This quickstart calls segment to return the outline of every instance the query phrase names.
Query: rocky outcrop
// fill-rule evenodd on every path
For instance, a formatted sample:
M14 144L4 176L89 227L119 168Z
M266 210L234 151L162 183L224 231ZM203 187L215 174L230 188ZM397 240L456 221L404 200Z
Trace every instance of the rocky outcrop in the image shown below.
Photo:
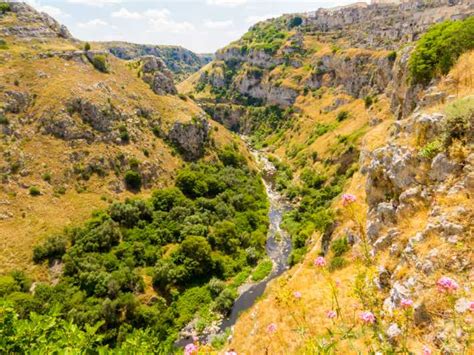
M388 56L382 57L377 55L373 52L367 51L363 51L356 54L336 54L323 56L316 59L313 72L305 84L312 89L317 89L323 86L328 87L335 87L342 86L347 93L355 97L361 98L369 94L378 94L384 92L392 79L392 72L393 62Z
M5 36L13 36L24 39L39 38L52 38L57 37L62 38L73 39L73 37L65 26L60 24L54 19L45 13L38 13L33 7L21 2L10 2L9 4L12 12L16 14L17 20L13 26L4 26L0 27L0 35Z
M5 100L6 102L5 107L5 111L16 114L20 113L26 110L32 102L32 98L30 94L26 92L16 91L5 91Z
M166 66L178 80L182 80L189 75L197 71L212 60L213 56L210 54L197 54L187 49L177 46L146 45L123 42L101 42L100 46L104 47L113 55L121 59L130 60L145 56L152 56L162 59Z
M166 64L160 58L153 56L146 56L138 59L141 65L142 80L149 84L151 88L155 93L159 95L170 94L177 94L177 91L173 81L173 76L166 66Z
M330 36L339 31L344 31L345 37L353 47L382 48L396 50L403 44L415 40L433 24L448 19L464 18L474 11L474 6L470 0L439 0L437 1L409 1L393 2L385 4L371 4L361 3L329 9L321 9L303 14L303 28L317 32L326 33Z
M175 122L168 133L168 138L182 153L186 160L196 160L200 158L204 155L205 149L209 139L210 127L208 121L204 118L197 118L190 122L184 122L186 123L179 122Z
M216 60L223 61L227 63L232 62L245 62L251 65L263 68L270 68L280 64L284 63L284 59L276 56L263 50L259 49L251 49L247 51L242 50L240 47L236 47L230 46L218 51L216 54Z

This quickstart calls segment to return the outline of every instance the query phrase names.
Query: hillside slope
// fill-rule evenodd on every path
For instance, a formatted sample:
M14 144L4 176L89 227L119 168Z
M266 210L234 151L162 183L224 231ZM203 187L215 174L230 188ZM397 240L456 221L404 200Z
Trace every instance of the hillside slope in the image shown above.
M197 54L189 50L179 46L161 45L148 45L138 44L116 41L112 42L97 42L93 43L94 47L106 50L118 58L127 60L134 59L138 57L151 55L161 58L174 75L175 82L179 83L208 63L212 60L212 54Z
M289 262L294 267L272 284L263 299L241 317L234 328L231 342L226 348L249 354L272 353L352 353L406 351L420 352L424 346L434 352L468 353L471 349L472 315L468 309L472 296L472 193L472 168L473 86L472 82L473 4L468 1L407 2L400 4L356 5L304 14L287 15L255 25L242 38L219 51L215 60L178 86L179 91L192 94L210 115L230 129L249 135L254 146L266 151L279 170L274 184L293 202L294 208L284 219L284 226L292 236L293 251ZM432 28L434 23L452 20ZM344 191L345 201L339 200Z
M107 201L132 195L138 192L126 182L126 175L138 175L142 193L146 194L149 189L170 184L176 171L186 160L215 155L215 150L205 150L211 145L226 145L234 139L215 123L208 123L205 113L191 100L168 94L153 82L159 77L159 85L165 84L162 68L156 65L153 58L146 58L128 63L98 50L83 51L84 44L72 38L67 30L50 17L20 3L11 3L11 10L0 16L0 34L2 38L0 74L2 78L0 140L1 154L0 169L2 180L0 192L0 215L2 252L0 256L1 271L8 271L16 267L31 267L31 247L43 235L61 229L70 222L78 221L89 215L92 209L105 205Z

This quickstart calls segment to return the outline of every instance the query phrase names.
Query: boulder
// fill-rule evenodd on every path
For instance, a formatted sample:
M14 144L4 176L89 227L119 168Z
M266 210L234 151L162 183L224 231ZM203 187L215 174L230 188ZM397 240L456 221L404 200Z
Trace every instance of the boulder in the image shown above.
M431 169L429 173L429 176L432 180L440 182L444 181L451 174L456 172L460 170L460 166L456 163L448 158L445 153L438 153L433 160L431 165Z

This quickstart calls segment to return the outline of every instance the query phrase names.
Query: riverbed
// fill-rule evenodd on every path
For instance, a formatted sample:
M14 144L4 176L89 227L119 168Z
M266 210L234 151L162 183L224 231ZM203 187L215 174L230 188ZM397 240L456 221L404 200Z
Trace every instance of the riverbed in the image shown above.
M253 282L249 281L240 286L238 290L239 294L232 307L232 309L228 317L223 319L212 334L204 337L200 337L200 341L208 342L214 337L223 334L228 328L232 328L237 321L240 314L250 308L264 292L269 282L280 275L288 269L288 259L291 252L291 238L281 227L283 214L289 210L290 206L279 192L275 188L275 181L276 168L268 159L265 152L256 150L249 148L257 163L267 193L269 204L269 226L266 244L266 253L273 263L273 267L271 272L266 278L259 282ZM182 338L174 344L182 348L193 341L190 337L188 338Z

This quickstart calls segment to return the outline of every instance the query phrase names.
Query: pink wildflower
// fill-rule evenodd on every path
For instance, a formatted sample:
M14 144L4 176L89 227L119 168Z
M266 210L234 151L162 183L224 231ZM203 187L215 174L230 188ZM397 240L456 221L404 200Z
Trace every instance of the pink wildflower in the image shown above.
M185 345L185 347L184 354L187 355L197 354L198 350L198 346L192 343Z
M469 310L473 312L474 312L474 301L470 301L469 306Z
M343 206L346 206L351 204L355 202L356 200L356 196L352 194L343 194L342 196L342 200Z
M455 292L459 287L459 286L457 282L449 277L443 276L437 282L437 287L439 292L448 292L446 293Z
M432 352L430 348L425 345L423 347L423 355L432 355Z
M317 258L316 259L314 263L316 265L314 266L323 267L326 265L326 261L325 261L324 257L320 256Z
M297 291L296 290L293 294L295 298L300 299L302 296L301 292Z
M227 351L226 350L225 355L238 355L236 354L238 353L233 350L228 350L230 351Z
M328 310L326 314L327 318L332 319L336 317L337 315L337 313L333 310Z
M412 307L413 305L413 300L409 299L407 299L403 298L400 303L400 304L402 308L407 308L407 309Z
M364 323L369 324L373 324L375 321L375 317L373 313L369 311L365 311L360 314L360 318Z
M276 324L272 323L269 326L268 324L267 330L269 333L273 333L276 332L277 328Z

